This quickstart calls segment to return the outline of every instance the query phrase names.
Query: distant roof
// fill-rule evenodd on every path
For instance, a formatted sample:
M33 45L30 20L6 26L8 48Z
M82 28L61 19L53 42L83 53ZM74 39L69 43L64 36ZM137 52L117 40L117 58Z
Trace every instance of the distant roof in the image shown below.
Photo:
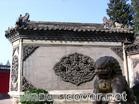
M0 71L3 71L10 70L10 66L8 65L0 65Z

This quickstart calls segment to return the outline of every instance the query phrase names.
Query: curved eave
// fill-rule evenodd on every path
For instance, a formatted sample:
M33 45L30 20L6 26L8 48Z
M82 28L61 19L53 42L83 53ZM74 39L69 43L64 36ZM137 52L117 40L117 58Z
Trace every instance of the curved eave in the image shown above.
M134 37L134 32L128 29L115 29L117 28L109 29L105 29L103 28L103 24L98 24L80 23L71 23L53 22L29 22L27 26L28 27L16 27L9 30L5 33L5 36L12 42L20 38L34 39L55 40L61 40L68 41L66 40L75 41L112 41L119 41L121 42L125 40L126 38L130 40L131 41L133 41Z

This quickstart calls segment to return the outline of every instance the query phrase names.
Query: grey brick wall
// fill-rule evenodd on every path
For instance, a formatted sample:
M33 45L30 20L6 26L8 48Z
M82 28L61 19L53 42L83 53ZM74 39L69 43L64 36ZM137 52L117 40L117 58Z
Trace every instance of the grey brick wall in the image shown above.
M102 47L84 46L51 46L53 45L49 46L41 46L32 54L24 61L23 69L23 73L24 75L27 79L29 81L36 87L45 89L50 90L83 90L92 89L92 87L93 81L81 84L80 86L77 86L68 82L64 82L60 77L56 75L53 69L54 65L58 62L59 62L62 57L75 52L83 54L88 56L92 58L96 61L99 57L104 56L112 56L116 58L119 62L121 66L122 70L123 68L123 61L108 47Z

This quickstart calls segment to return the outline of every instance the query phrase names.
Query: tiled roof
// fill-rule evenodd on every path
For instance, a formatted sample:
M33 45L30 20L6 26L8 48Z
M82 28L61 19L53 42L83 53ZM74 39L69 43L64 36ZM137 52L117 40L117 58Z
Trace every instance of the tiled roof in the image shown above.
M103 24L86 23L76 23L60 22L40 22L30 21L27 26L28 27L20 27L17 29L32 30L61 30L59 31L63 30L70 31L81 32L79 31L86 32L99 32L114 33L133 33L133 31L127 28L117 28L105 29L103 25Z
M42 22L30 21L25 24L19 26L18 24L15 28L8 29L5 34L6 37L12 42L20 38L31 39L45 40L49 40L68 41L90 41L107 42L124 42L127 38L129 41L133 41L134 37L134 33L132 30L123 28L110 28L108 29L104 28L103 24L85 23L77 23L59 22Z
M6 70L4 71L9 70L10 70L10 66L8 65L0 65L0 71L2 70Z

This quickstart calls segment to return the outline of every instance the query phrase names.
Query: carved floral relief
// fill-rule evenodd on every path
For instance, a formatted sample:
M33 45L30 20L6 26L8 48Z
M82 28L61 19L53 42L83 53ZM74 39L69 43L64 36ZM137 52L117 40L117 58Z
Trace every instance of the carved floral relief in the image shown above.
M16 56L13 56L12 64L11 75L11 90L13 91L17 91L18 89L18 56L14 55Z
M92 58L79 53L74 53L69 55L68 55L62 58L61 59L54 67L54 70L56 74L57 75L61 77L63 81L68 82L69 82L76 85L77 86L78 86L83 83L90 81L94 78L94 60Z

